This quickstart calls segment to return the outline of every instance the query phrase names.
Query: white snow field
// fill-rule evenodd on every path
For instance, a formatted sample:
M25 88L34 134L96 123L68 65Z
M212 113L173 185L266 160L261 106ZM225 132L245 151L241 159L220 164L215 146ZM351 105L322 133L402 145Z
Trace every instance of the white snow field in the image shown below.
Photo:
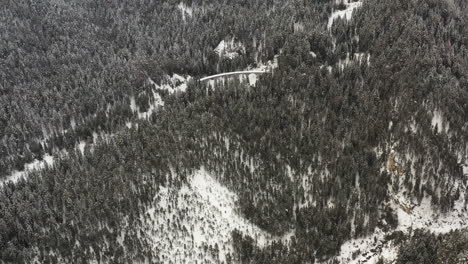
M345 3L346 7L346 9L342 10L334 10L329 18L327 28L330 30L332 27L335 20L339 18L349 20L347 21L351 20L354 10L362 6L362 0L360 1L355 2L351 2L351 0L346 0L347 2Z
M201 169L191 176L188 184L183 186L178 190L167 188L161 188L159 193L154 199L154 206L146 212L143 220L147 237L153 246L153 251L163 263L219 263L225 261L234 251L231 236L231 232L236 229L242 233L251 236L259 247L263 247L275 240L283 240L286 244L294 233L289 233L282 237L274 237L239 215L236 203L238 199L237 195L222 185L206 170Z

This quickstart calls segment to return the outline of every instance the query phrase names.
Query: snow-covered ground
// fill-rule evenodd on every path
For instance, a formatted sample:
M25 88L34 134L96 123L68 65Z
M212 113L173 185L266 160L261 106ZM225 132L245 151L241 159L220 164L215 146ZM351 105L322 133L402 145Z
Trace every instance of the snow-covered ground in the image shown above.
M148 78L148 82L156 89L166 90L171 94L175 93L180 92L182 93L186 91L188 83L192 78L191 76L183 76L176 74L171 75L173 76L166 76L160 86L156 83L150 78ZM147 120L153 114L161 107L165 105L160 95L155 91L157 90L152 90L153 100L150 102L148 110L144 112L140 111L139 107L136 104L134 95L130 97L130 107L133 113L137 113L138 119ZM134 125L131 121L126 124L129 129Z
M54 162L54 157L48 154L46 154L41 161L36 159L30 163L26 164L25 165L25 169L21 171L13 171L11 175L8 176L4 179L0 180L0 187L7 182L11 182L15 183L26 176L29 172L43 169L47 166L48 167L53 166Z
M193 78L190 76L182 76L177 74L173 74L172 76L167 75L164 79L161 85L156 84L154 81L149 78L148 80L150 84L154 85L156 89L159 89L166 90L170 93L183 92L185 92L187 88L187 83Z
M347 21L351 20L354 10L362 6L362 1L353 2L349 2L352 0L346 0L348 1L344 4L346 5L346 9L342 10L334 10L329 18L327 28L330 30L333 25L334 21L339 18L349 20Z
M435 128L437 125L438 131L439 133L444 132L442 133L447 133L449 129L449 125L448 122L444 122L445 119L444 118L441 111L436 110L436 111L433 112L433 116L431 122L432 128Z
M258 71L271 71L278 68L279 67L278 62L278 55L275 55L273 59L274 60L270 60L265 63L260 63L255 67L247 67L247 69L245 70Z
M393 202L392 207L397 211L399 223L397 230L404 231L421 228L437 234L446 233L450 232L451 230L460 229L468 226L468 209L464 202L465 191L463 191L459 200L455 202L455 206L452 210L445 214L438 212L432 208L430 198L426 196L421 202L421 203L408 212L400 206L400 202Z
M180 2L177 7L181 12L183 20L184 21L186 21L187 17L187 16L191 18L193 15L193 8L186 5L185 3L181 2Z
M220 57L225 57L231 59L232 59L238 56L240 52L244 54L245 54L245 46L240 42L236 42L233 37L230 41L228 41L222 40L214 50Z
M345 0L345 5L347 7L343 10L333 10L331 15L329 18L327 27L330 31L332 27L335 20L339 19L346 19L347 21L351 20L354 10L362 6L362 1L350 2L353 0ZM333 66L327 66L331 75L333 67L337 67L337 69L342 70L346 67L353 63L362 64L365 62L368 65L370 65L370 53L354 53L354 57L353 55L352 58L348 52L345 59L340 59L337 64ZM336 42L336 38L332 35L333 43L333 50L335 50ZM354 38L359 42L359 36L356 35Z
M54 166L57 159L67 156L69 154L66 149L61 149L63 150L58 151L52 155L46 153L41 160L36 159L29 163L25 164L24 170L20 171L14 171L8 176L0 180L0 187L2 187L5 183L9 182L16 183L21 179L27 177L28 174L34 171L44 170L45 168ZM89 145L92 152L95 145L103 139L107 141L115 135L111 134L100 133L102 134L93 133L93 143L88 143L84 141L81 141L76 144L74 149L84 155L85 146Z
M44 169L44 168L53 166L57 158L68 155L67 150L61 150L52 156L48 154L45 155L41 161L36 159L30 163L25 164L25 169L21 171L13 171L12 174L0 180L0 187L7 182L11 182L15 183L22 178L26 177L30 172ZM175 74L171 77L168 76L164 85L159 86L150 79L149 80L150 83L156 86L156 88L167 90L171 93L180 92L185 92L187 87L187 83L191 78L190 76L186 77ZM164 105L164 103L157 92L153 91L154 100L150 105L148 110L144 112L141 112L136 104L134 96L130 98L130 107L133 112L137 112L139 119L148 119L160 107ZM103 138L108 139L112 137L112 134L104 134L98 135L97 133L93 133L93 143L90 142L91 148ZM84 154L85 145L89 144L84 141L79 141L74 148L82 154ZM133 122L128 122L126 127L130 128L133 126ZM72 127L76 126L75 120L71 120ZM63 129L62 133L66 133L68 131Z
M459 200L455 202L453 209L444 214L432 207L430 196L426 195L419 204L405 195L405 188L400 184L398 193L392 192L389 185L391 199L387 206L389 206L396 212L398 219L398 225L396 229L391 231L401 231L406 234L410 234L414 229L423 229L438 234L448 233L452 230L460 229L468 227L468 207L465 199L467 190L467 186L459 180L457 183L461 190ZM391 241L385 241L385 234L381 229L377 228L373 234L363 238L353 239L343 244L341 248L340 255L336 258L342 263L362 263L373 264L377 262L381 257L390 263L396 259L398 251L397 246ZM381 168L389 173L393 173L387 168ZM393 151L392 154L397 156ZM354 259L353 255L357 256Z
M370 54L366 53L355 53L353 57L351 59L349 53L347 53L347 55L345 59L343 60L340 59L337 64L337 65L340 70L344 70L344 68L352 64L352 63L361 64L365 62L368 66L370 63Z
M162 188L154 200L154 206L146 211L144 218L145 232L153 247L153 252L160 257L160 261L167 263L219 263L227 259L234 252L231 233L236 229L242 233L251 236L259 247L263 247L275 240L283 240L286 244L294 233L289 233L282 237L274 237L238 214L237 195L222 185L209 173L202 169L192 175L188 183L177 190L166 188Z
M422 202L411 210L407 210L402 204L410 202L408 201L401 201L402 197L397 197L391 202L391 206L397 213L399 225L394 231L401 231L407 235L415 229L423 229L438 234L447 233L454 230L468 227L468 209L462 198L456 202L453 210L445 214L441 214L431 207L431 202L429 197L425 197ZM361 263L374 264L382 257L386 261L390 263L396 259L398 251L397 246L391 241L385 241L385 234L381 229L377 228L372 235L362 238L350 240L342 245L340 255L336 258L342 263L350 263L348 264ZM353 260L353 254L358 255ZM460 197L465 197L463 192Z
M139 108L136 104L134 96L130 97L130 106L132 111L137 113L138 117L138 119L145 119L147 120L152 114L156 112L156 111L159 107L164 105L164 103L160 95L154 91L152 91L154 99L154 101L149 104L149 107L147 111L143 112L141 112Z

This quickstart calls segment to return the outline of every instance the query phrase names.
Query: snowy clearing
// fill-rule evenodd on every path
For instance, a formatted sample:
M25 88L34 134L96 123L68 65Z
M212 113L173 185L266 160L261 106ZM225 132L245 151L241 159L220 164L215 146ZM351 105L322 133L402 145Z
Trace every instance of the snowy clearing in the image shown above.
M152 91L153 95L153 100L149 105L149 107L147 111L143 112L141 112L139 108L136 104L134 96L130 97L130 107L132 111L137 113L138 119L143 119L147 120L152 114L156 112L156 111L159 107L164 105L164 103L160 95L154 91ZM130 126L131 128L131 124L130 122Z
M150 103L147 111L142 112L136 104L134 95L130 97L130 107L133 113L137 113L138 119L147 120L161 107L164 106L164 102L161 97L156 91L158 89L167 91L171 94L180 92L182 93L186 91L188 83L192 78L191 76L182 76L177 74L173 74L172 76L167 75L162 82L163 84L159 85L150 78L147 80L149 84L153 85L156 90L152 90L153 99ZM129 128L133 127L133 122L129 122L125 125Z
M362 6L362 1L352 2L349 1L351 0L347 0L347 3L345 3L346 7L346 9L342 10L334 10L328 21L327 29L328 27L329 31L332 27L335 20L339 18L344 19L348 20L347 21L351 20L354 10Z
M163 80L161 85L156 84L151 78L147 78L150 83L150 84L154 85L156 89L166 90L170 93L183 92L185 92L187 88L187 83L193 78L190 76L182 76L177 74L173 74L172 76L167 75Z
M233 37L230 41L228 41L222 40L214 50L218 55L218 56L227 58L232 59L233 59L239 55L239 53L245 54L245 46L240 42L236 42Z
M41 161L36 159L30 163L25 164L25 166L24 170L20 171L13 171L11 175L6 177L0 181L0 187L7 182L11 182L15 183L26 176L29 173L33 171L44 169L44 168L53 166L54 162L54 157L48 154L46 154Z
M234 251L231 236L231 232L236 229L242 233L251 236L259 247L263 247L275 240L289 240L293 233L289 233L282 237L274 237L269 234L239 215L236 204L238 199L237 195L222 185L205 170L201 169L192 175L188 184L183 186L178 190L167 188L161 188L159 193L154 200L154 206L145 213L144 219L146 235L153 246L153 252L165 263L217 263L225 261Z

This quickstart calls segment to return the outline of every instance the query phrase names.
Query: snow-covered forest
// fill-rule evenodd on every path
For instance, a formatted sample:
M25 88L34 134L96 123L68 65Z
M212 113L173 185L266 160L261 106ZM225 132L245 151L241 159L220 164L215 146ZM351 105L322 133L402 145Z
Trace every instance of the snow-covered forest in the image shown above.
M174 0L80 0L5 0L0 2L0 263L401 263L464 263L468 256L468 1L461 0L312 0L232 0L228 1Z

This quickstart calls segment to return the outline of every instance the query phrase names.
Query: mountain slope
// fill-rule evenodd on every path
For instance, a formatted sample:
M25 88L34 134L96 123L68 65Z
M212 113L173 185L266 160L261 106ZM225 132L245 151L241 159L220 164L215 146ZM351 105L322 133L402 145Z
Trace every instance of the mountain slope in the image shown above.
M467 227L468 101L468 13L465 1L418 0L364 1L250 1L235 0L210 3L203 1L109 1L105 4L92 1L47 1L33 5L26 1L1 3L2 27L9 30L1 52L3 89L0 93L0 140L0 177L22 170L26 163L54 163L13 182L5 182L0 189L0 261L7 263L91 262L106 263L201 263L374 263L381 261L411 263L418 248L436 236L440 241L427 255L453 247L453 257L463 253L462 230ZM276 59L272 73L259 76L254 85L235 77L212 83L198 81L203 76L258 67ZM230 40L236 50L220 51L218 44ZM23 49L14 43L25 43Z

